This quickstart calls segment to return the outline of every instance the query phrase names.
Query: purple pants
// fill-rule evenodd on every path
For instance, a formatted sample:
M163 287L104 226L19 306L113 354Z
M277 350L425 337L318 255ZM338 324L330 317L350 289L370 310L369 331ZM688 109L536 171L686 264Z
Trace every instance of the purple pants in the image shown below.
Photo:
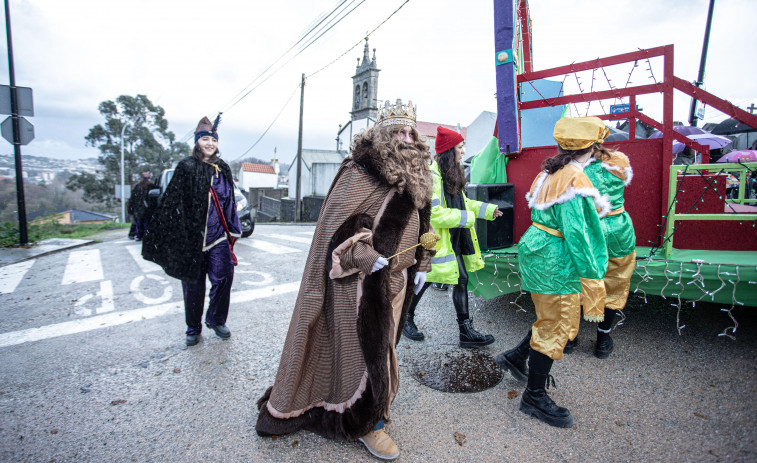
M135 238L139 239L143 238L146 232L149 222L149 218L136 218L136 225Z
M229 247L225 241L203 253L204 260L202 264L202 269L198 278L194 280L182 280L183 291L187 329L186 335L200 334L202 330L202 317L204 305L206 281L206 274L212 285L209 294L209 304L205 319L206 323L210 325L225 325L229 310L231 286L233 281L234 267Z

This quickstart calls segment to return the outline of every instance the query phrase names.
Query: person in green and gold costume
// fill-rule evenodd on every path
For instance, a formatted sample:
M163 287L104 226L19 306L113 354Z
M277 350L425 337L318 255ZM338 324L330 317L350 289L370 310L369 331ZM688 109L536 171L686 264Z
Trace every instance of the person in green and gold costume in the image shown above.
M523 290L530 291L535 308L537 319L528 335L516 347L497 356L495 360L504 369L510 370L514 377L527 380L527 386L522 396L520 410L552 426L569 428L573 423L573 416L567 408L557 406L546 393L551 378L550 371L554 361L562 359L564 346L579 333L580 313L581 279L600 280L605 276L608 261L606 244L600 221L611 209L609 201L593 186L583 170L590 160L597 144L603 142L609 132L601 120L595 117L582 118L562 118L556 123L553 135L558 144L558 154L545 160L526 197L531 211L532 223L519 242L518 257ZM604 313L584 310L584 318L590 321L601 321ZM598 292L604 288L601 284L594 284Z
M625 307L630 287L630 280L635 269L636 255L636 236L631 218L624 208L624 189L630 184L633 174L628 157L619 151L608 149L602 145L597 144L591 161L583 171L600 193L609 197L612 210L600 221L607 245L608 259L608 268L605 276L601 283L605 288L599 291L599 300L596 289L592 287L593 281L582 281L583 286L582 303L586 311L587 306L591 306L589 310L604 310L604 319L598 324L597 341L595 345L594 354L597 358L606 359L613 350L614 344L610 334L617 312ZM567 344L564 353L569 354L578 345L578 336ZM601 298L602 293L607 295Z

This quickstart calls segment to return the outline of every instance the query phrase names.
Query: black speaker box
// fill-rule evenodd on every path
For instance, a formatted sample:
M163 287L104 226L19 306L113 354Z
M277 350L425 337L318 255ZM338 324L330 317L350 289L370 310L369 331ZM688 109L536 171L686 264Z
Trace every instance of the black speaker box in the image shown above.
M484 219L476 219L475 230L482 250L488 250L506 248L514 245L514 185L510 183L500 183L496 184L467 184L466 189L467 198L489 203L496 204L504 214L493 221L488 221Z

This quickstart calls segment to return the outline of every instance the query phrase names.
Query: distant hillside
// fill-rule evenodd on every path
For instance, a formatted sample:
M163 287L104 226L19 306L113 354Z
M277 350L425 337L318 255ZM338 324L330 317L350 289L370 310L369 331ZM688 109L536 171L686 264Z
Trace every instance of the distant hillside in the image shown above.
M28 155L22 155L22 165L25 176L25 178L31 181L48 181L60 174L67 173L80 173L85 172L94 173L102 169L96 158L76 159L57 159L45 157ZM0 154L0 176L15 177L15 159L13 155L7 154Z

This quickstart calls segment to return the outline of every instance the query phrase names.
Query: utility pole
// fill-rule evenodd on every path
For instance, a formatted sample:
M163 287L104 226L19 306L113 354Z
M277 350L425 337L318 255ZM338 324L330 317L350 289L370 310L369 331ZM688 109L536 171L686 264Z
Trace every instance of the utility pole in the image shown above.
M715 0L710 0L707 20L699 70L697 80L693 83L697 87L701 87L703 84L709 39L714 7ZM697 98L692 98L691 106L690 108L689 123L692 127L697 125L696 109L697 101Z
M15 79L15 75L12 45L12 38L9 5L9 0L5 0L5 12L9 74L11 102L11 112L13 131L13 140L15 164L17 195L17 202L19 229L20 240L19 244L24 245L28 244L28 237L23 179L23 175L21 151L21 145L17 97Z
M301 100L300 104L299 129L297 159L296 191L295 208L295 221L300 223L301 219L301 178L302 156L303 119L304 96L305 76L303 72L301 83Z

